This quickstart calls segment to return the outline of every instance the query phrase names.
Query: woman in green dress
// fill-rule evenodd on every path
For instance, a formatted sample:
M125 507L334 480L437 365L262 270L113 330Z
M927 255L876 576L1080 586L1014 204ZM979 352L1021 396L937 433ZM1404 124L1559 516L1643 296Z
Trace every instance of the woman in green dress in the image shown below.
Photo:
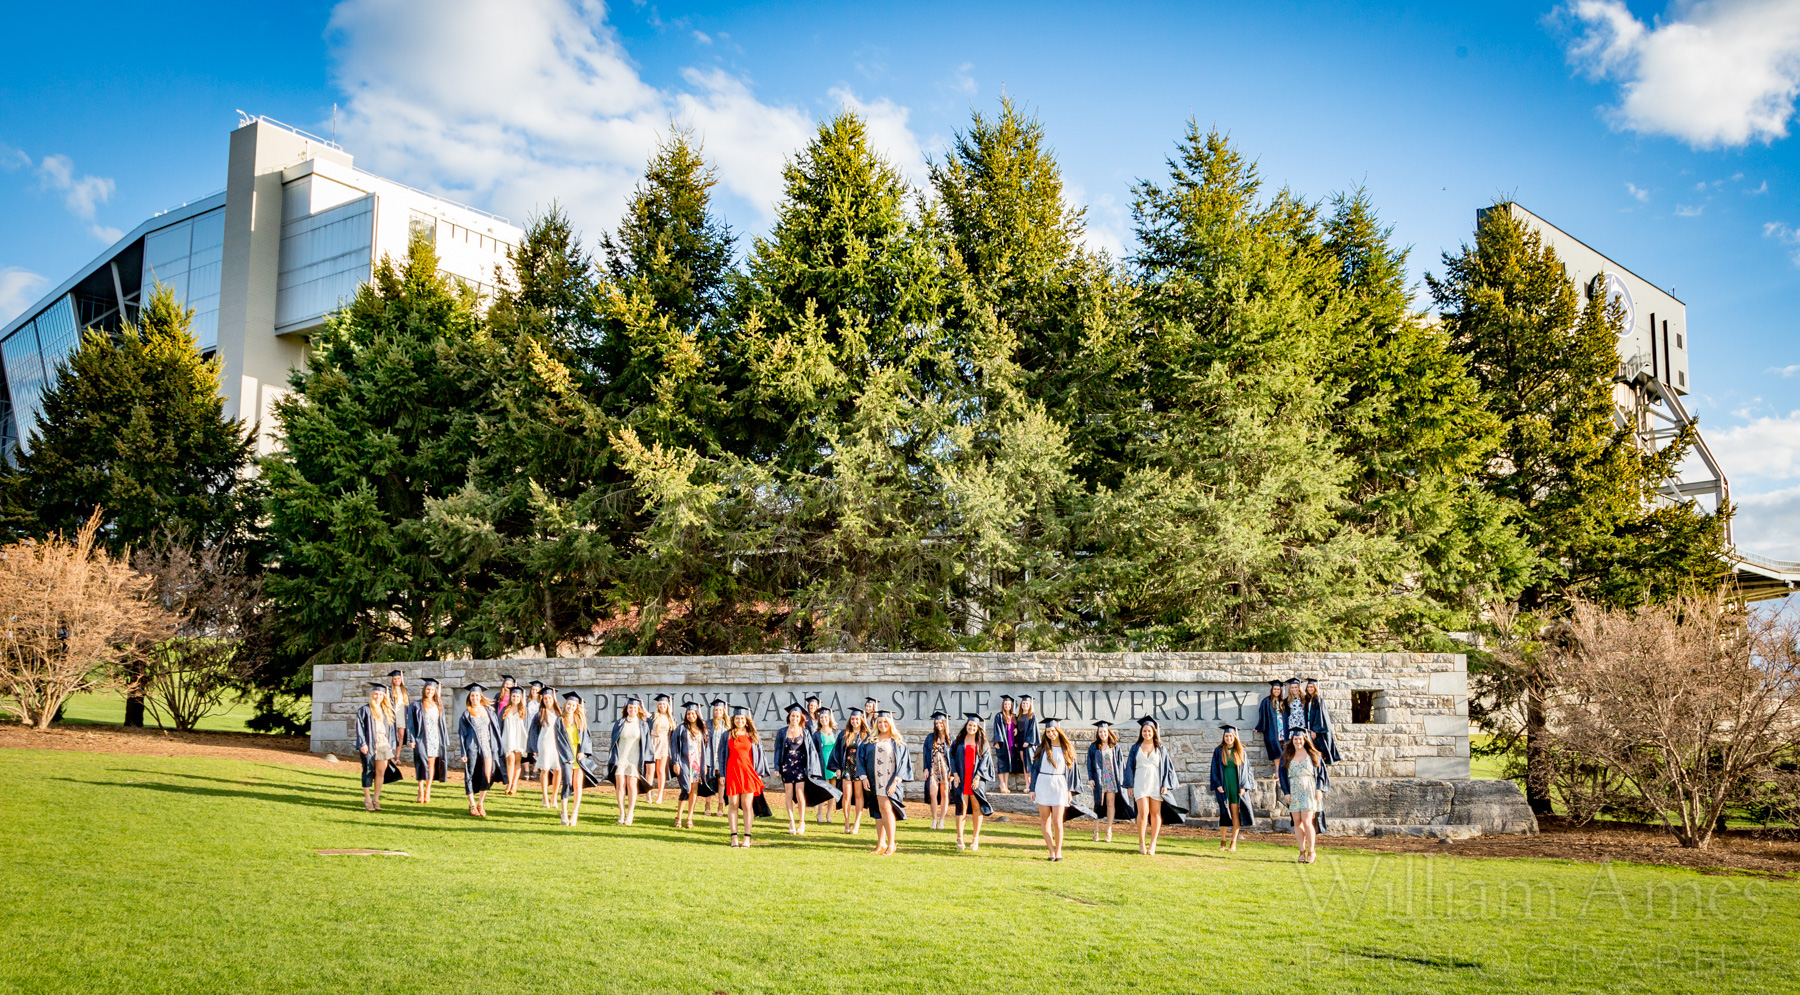
M1248 756L1235 726L1227 724L1221 726L1223 740L1213 753L1209 783L1218 807L1219 819L1219 843L1222 850L1234 853L1243 828L1256 825L1250 795L1254 791L1255 777Z
M832 772L832 759L837 746L838 727L831 709L827 706L820 706L813 715L813 732L820 753L821 771ZM829 798L816 807L815 822L821 824L828 823L831 814L836 807L836 798Z

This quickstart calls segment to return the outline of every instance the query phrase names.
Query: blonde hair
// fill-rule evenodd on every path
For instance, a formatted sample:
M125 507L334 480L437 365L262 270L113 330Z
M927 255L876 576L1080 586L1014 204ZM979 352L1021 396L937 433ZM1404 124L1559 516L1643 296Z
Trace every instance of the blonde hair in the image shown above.
M878 716L875 722L874 732L875 738L879 739L888 736L899 740L900 736L891 716ZM886 726L886 733L882 728L884 722Z
M816 714L815 721L819 723L821 731L829 729L834 731L839 728L833 712L827 709L822 708Z
M710 720L702 725L710 731L730 730L731 726L729 706L724 704L711 706Z
M386 688L370 688L369 705L372 713L380 716L391 724L394 720L394 711L389 701L389 694ZM377 701L377 695L382 697Z
M399 709L404 709L410 701L404 676L398 677L399 683L398 688L393 687L394 678L389 677L389 693L390 701Z
M469 714L474 715L477 711L478 707L485 707L487 704L487 700L484 694L479 691L471 691L467 696L465 703L465 709Z
M517 693L510 695L506 711L507 717L515 716L523 718L525 714L526 702L526 697Z

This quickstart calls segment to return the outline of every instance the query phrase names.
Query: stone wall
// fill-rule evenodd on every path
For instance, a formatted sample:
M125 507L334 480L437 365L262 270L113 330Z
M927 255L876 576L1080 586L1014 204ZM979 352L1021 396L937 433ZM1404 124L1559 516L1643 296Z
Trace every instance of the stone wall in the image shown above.
M1343 761L1332 769L1335 778L1416 778L1453 781L1469 779L1466 661L1457 654L1295 653L901 653L569 658L319 666L314 669L312 747L315 752L349 753L353 748L352 718L365 699L365 683L399 667L415 692L421 677L437 677L448 690L475 681L497 687L501 672L588 694L600 749L604 750L619 691L669 690L679 700L684 694L735 693L734 702L786 701L822 688L866 688L886 703L894 693L897 709L930 698L907 688L969 688L991 712L999 693L1031 693L1066 703L1072 715L1096 686L1129 694L1133 688L1192 688L1211 697L1212 717L1200 705L1177 721L1172 691L1163 732L1185 783L1206 778L1212 749L1218 742L1217 714L1247 727L1254 725L1255 704L1271 678L1316 677L1334 720ZM1374 692L1371 722L1352 723L1353 691ZM1224 708L1248 700L1248 722L1219 711L1220 688L1227 689ZM901 722L917 750L923 737L919 718L908 713ZM1080 749L1092 738L1086 720L1068 723ZM1261 775L1270 767L1253 733L1245 734Z

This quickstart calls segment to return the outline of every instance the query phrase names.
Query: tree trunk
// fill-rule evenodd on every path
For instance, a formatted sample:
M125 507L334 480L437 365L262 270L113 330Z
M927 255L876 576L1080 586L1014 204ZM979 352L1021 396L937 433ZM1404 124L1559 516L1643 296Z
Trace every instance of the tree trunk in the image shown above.
M1530 808L1536 816L1552 815L1551 794L1553 768L1544 702L1538 684L1538 676L1534 671L1528 680L1525 698L1526 709L1525 738L1526 770L1526 795Z
M128 668L128 689L125 702L124 727L142 728L145 723L145 705L143 683L145 664L137 663Z

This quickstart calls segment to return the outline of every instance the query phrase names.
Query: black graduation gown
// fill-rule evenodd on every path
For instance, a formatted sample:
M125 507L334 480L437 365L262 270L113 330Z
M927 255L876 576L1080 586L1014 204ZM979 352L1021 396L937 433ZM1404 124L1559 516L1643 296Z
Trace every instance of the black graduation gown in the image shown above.
M1305 706L1306 724L1308 731L1312 733L1315 747L1320 751L1327 764L1339 762L1341 757L1335 741L1333 725L1323 699L1319 697Z
M704 771L707 765L708 737L704 730L700 734L700 767L696 769L688 764L688 745L693 735L684 723L670 731L669 754L680 790L679 800L685 801L695 797L705 780ZM712 792L703 792L698 796L709 796Z
M1186 808L1172 801L1169 796L1179 780L1174 768L1172 757L1166 745L1162 750L1161 772L1158 778L1162 781L1161 816L1164 825L1185 826ZM1126 754L1123 785L1126 789L1131 787L1137 762L1139 743L1134 742Z
M362 753L365 746L372 747L374 740L372 724L374 720L371 706L365 704L359 708L355 722L356 746L361 763L361 779L363 788L372 787L374 782L374 762L368 754ZM384 766L383 785L404 779L399 760L399 731L397 723L384 723L387 729L389 742L394 745L396 756Z
M861 776L869 782L869 788L864 794L885 794L889 800L897 821L907 819L904 800L904 785L914 779L911 755L903 740L896 738L900 746L894 782L885 787L877 782L875 774L875 751L880 739L872 739L862 744L859 750L858 764ZM869 811L879 815L879 806L872 798L869 802Z
M1208 790L1212 793L1221 818L1221 827L1230 826L1228 802L1222 792L1225 783L1223 745L1214 748L1210 769ZM1255 827L1256 823L1251 797L1254 787L1254 773L1249 761L1248 751L1245 751L1244 762L1239 769L1239 828Z
M407 714L408 739L414 744L414 762L415 778L422 781L427 779L443 782L447 781L447 761L450 750L447 719L443 703L439 703L437 722L440 754L433 768L428 770L424 747L426 740L426 721L421 702L415 701L408 705Z
M1099 766L1102 761L1098 742L1090 744L1087 755L1088 776L1091 783L1092 801L1095 818L1103 817L1105 812L1105 801L1100 785ZM1135 821L1136 813L1129 794L1122 789L1114 792L1114 816L1116 820ZM1115 745L1112 762L1114 769L1114 783L1122 786L1123 780L1118 768L1123 762L1120 749Z
M483 707L479 719L472 719L465 708L459 720L459 738L461 746L461 756L469 758L464 767L466 791L471 795L487 791L496 782L504 779L504 762L497 756L486 756L480 752L480 738L477 733L476 720L488 724L493 749L498 753L502 742L498 717L491 707Z
M1258 720L1254 730L1260 735L1268 755L1268 759L1273 763L1278 763L1281 755L1280 739L1284 731L1283 722L1281 718L1285 706L1281 701L1265 696L1259 704Z
M964 750L960 743L953 743L949 751L950 771L952 778L950 792L958 816L966 815L962 785L972 777L974 786L972 796L983 817L992 817L993 809L985 787L996 778L994 750L978 748L974 772L965 771Z

